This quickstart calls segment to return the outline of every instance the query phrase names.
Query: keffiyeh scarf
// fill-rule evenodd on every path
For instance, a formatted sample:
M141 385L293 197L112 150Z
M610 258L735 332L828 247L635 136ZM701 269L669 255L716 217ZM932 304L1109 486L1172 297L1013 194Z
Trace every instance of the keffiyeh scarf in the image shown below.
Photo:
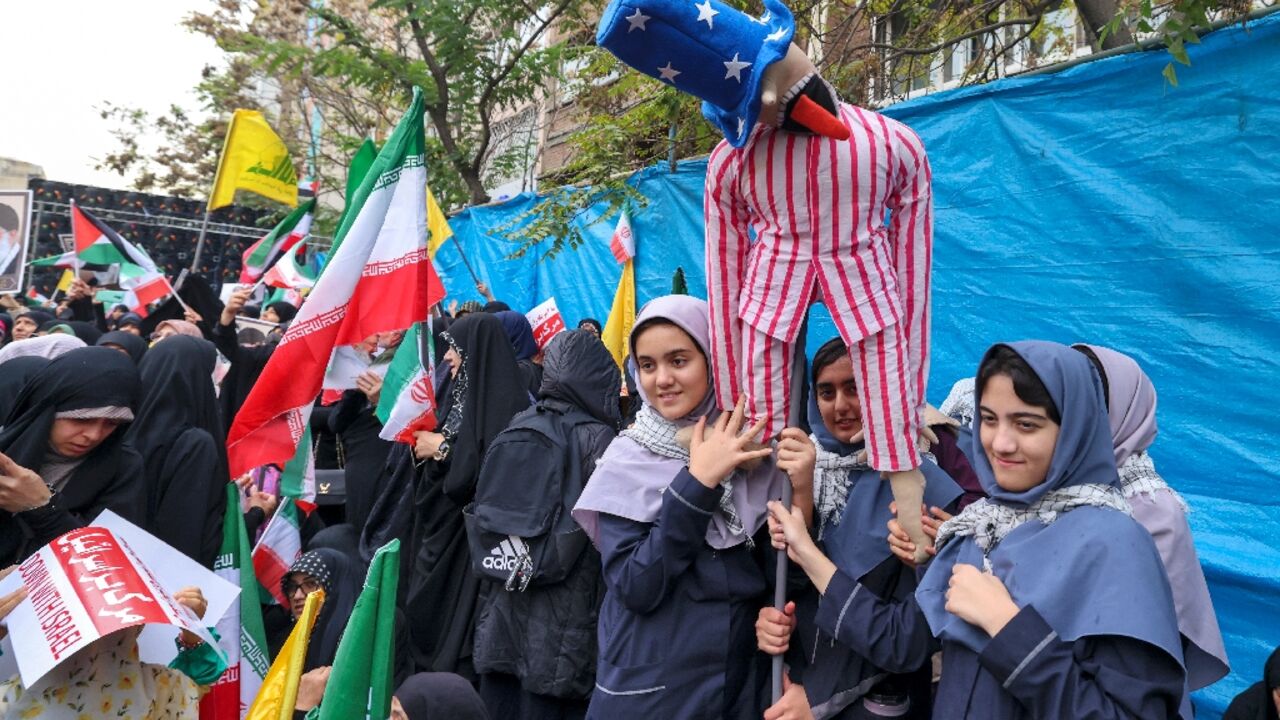
M1047 526L1055 521L1063 514L1079 507L1088 506L1108 508L1131 514L1130 506L1118 489L1110 485L1081 484L1049 492L1038 501L1025 508L1016 507L983 499L968 506L963 512L944 523L939 529L935 545L940 548L951 538L971 536L986 557L1012 530L1029 521L1037 521Z
M1126 499L1142 494L1151 494L1162 490L1166 490L1171 493L1181 506L1184 512L1190 512L1189 507L1180 494L1167 484L1155 469L1153 461L1144 450L1129 456L1119 468L1119 473L1121 484L1121 492Z
M660 456L688 462L690 457L689 450L678 443L676 436L680 428L663 417L649 405L644 405L639 411L632 426L621 433L646 449ZM737 475L737 471L720 483L724 491L719 500L719 509L726 519L729 528L732 533L745 535L748 547L753 547L753 540L745 530L740 516L732 502L733 484L733 477Z

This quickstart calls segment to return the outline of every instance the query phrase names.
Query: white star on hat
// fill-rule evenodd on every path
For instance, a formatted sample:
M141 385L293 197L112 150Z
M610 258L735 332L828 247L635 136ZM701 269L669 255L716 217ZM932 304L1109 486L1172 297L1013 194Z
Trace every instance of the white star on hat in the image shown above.
M737 117L738 125L737 135L740 136L743 134L745 127L745 119L742 117Z
M667 65L658 69L662 80L670 82L674 85L674 80L677 75L681 74L681 71L675 69L672 65L671 61L668 61Z
M706 21L708 25L709 29L714 29L713 17L721 12L712 8L710 0L705 0L700 4L694 4L698 9L698 16L697 21Z
M766 37L766 41L776 41L780 40L784 38L786 34L786 28L777 28L775 32Z
M740 74L742 70L750 67L752 63L739 61L739 53L735 52L735 55L732 61L727 61L723 62L726 68L726 74L724 79L728 79L733 78L741 83L742 79Z
M624 18L630 25L628 33L639 28L642 31L646 31L645 23L652 17L643 15L640 9L636 8L635 12L632 16L628 16Z
M750 18L752 22L763 25L768 23L771 18L771 11L767 11L759 18Z

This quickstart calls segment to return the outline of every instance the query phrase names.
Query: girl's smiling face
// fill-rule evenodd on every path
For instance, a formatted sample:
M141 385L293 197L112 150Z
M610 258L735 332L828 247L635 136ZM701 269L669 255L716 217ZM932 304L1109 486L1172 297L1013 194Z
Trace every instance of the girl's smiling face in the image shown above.
M652 406L667 420L678 420L693 412L707 395L710 386L706 358L694 340L676 325L661 321L644 328L635 340L635 360L639 373L638 380Z
M979 411L981 420L980 435L982 446L994 472L997 484L1008 492L1023 492L1042 484L1048 475L1060 429L1059 424L1053 421L1045 408L1028 404L1017 395L1012 378L1005 373L990 376L981 392Z

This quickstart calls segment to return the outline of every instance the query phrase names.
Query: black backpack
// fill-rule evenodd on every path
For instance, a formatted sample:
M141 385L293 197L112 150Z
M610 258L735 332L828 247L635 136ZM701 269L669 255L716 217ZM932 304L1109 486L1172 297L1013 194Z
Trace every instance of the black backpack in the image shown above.
M474 571L481 577L501 582L508 591L523 591L532 585L549 585L563 581L573 569L589 542L585 532L569 514L588 480L583 477L574 429L581 424L600 422L579 409L564 411L540 404L515 416L509 426L497 435L487 451L477 481L475 500L463 510Z

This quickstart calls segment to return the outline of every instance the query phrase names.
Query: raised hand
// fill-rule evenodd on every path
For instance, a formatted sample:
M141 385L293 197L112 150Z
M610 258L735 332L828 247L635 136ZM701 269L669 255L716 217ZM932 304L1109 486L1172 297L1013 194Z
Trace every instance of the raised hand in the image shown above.
M748 451L747 446L764 428L768 420L766 416L742 434L745 414L745 401L741 398L732 413L722 413L715 423L712 432L706 432L706 417L701 418L695 426L690 443L690 454L689 471L700 483L709 488L718 487L722 481L730 475L739 464L757 458L763 458L773 454L771 447Z

